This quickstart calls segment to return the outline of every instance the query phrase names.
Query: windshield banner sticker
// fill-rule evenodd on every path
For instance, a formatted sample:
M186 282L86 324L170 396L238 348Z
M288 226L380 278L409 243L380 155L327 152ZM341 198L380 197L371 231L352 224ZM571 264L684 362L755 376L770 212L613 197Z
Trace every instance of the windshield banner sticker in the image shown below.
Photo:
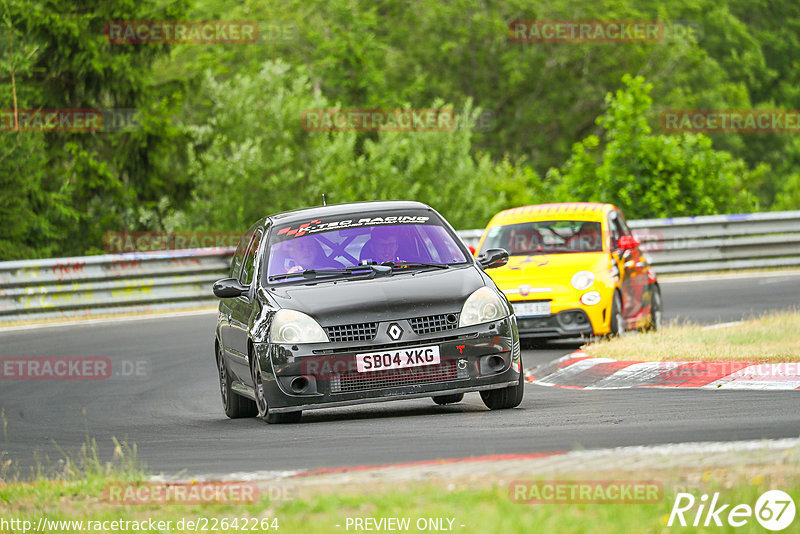
M377 225L400 224L425 224L430 218L426 216L387 216L385 217L368 217L355 220L351 219L328 222L323 222L317 219L301 224L295 228L291 226L285 227L276 232L278 236L284 236L285 238L296 237L322 232L347 228L368 227Z

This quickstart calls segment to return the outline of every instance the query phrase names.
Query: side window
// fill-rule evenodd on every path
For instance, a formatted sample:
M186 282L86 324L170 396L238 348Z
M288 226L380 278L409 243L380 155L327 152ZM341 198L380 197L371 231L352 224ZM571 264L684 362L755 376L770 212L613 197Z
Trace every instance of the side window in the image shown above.
M241 239L238 245L231 262L231 268L229 277L232 278L238 279L246 250L252 236L251 232L247 231Z
M617 244L619 239L623 234L624 236L623 231L618 219L616 212L611 212L608 217L609 229L609 250L613 251L619 249Z
M248 286L252 283L255 266L255 257L259 247L261 236L261 231L256 231L253 235L249 247L245 256L241 273L239 280L241 283Z
M633 235L630 229L628 226L624 216L620 212L616 212L617 216L616 218L622 231L622 235Z

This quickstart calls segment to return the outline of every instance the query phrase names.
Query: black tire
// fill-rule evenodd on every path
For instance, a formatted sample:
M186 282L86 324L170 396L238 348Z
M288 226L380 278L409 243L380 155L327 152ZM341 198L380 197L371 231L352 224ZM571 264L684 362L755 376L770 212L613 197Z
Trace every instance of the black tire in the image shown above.
M298 411L285 413L280 413L270 412L263 388L263 382L261 372L258 364L255 360L252 371L253 372L254 392L256 397L255 406L258 417L270 424L280 424L295 423L301 420L302 411Z
M647 330L654 331L661 330L663 318L663 303L661 295L660 288L657 284L653 284L650 286L651 306L650 323L648 326Z
M220 347L218 344L216 348L217 356L216 356L220 386L220 392L224 409L226 416L233 419L237 418L254 417L257 413L256 403L252 400L242 396L232 390L232 383L230 374L224 361Z
M619 293L615 292L612 303L610 331L610 336L617 336L621 337L625 335L625 326L624 319L622 315L622 302Z
M481 391L480 394L483 402L489 410L508 409L518 407L522 400L524 392L524 370L521 369L518 384L500 389Z
M435 403L439 405L443 405L457 403L463 400L465 394L461 393L456 394L433 396L432 399Z

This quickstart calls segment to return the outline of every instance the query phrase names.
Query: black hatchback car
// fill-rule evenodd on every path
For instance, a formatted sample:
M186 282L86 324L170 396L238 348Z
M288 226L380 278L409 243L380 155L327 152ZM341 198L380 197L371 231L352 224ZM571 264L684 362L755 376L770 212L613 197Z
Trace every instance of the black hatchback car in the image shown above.
M525 389L516 319L507 300L483 269L500 266L509 260L505 250L492 249L474 259L450 225L433 208L418 202L392 201L344 204L310 208L265 217L254 224L241 239L232 261L230 277L214 283L214 294L221 298L216 330L215 351L224 411L230 418L258 416L271 423L299 421L302 410L431 396L438 405L459 402L467 392L478 392L490 410L518 407Z

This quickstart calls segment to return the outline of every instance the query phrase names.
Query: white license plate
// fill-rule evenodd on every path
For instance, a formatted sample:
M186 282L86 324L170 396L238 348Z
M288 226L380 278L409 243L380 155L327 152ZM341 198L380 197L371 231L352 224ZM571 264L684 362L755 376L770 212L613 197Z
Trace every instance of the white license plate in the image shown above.
M408 368L436 364L440 363L440 354L438 346L419 347L398 349L392 349L376 352L356 354L357 368L358 372L369 372L390 369L395 369Z
M513 302L512 305L515 315L519 317L546 316L551 314L549 301L542 302Z

